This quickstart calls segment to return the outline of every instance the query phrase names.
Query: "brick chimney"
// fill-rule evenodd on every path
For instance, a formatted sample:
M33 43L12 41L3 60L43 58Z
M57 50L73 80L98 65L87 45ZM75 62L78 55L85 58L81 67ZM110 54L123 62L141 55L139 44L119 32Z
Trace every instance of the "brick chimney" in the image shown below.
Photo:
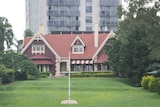
M39 32L44 35L44 26L45 25L41 24L39 26Z
M94 34L94 47L98 47L98 23L95 23Z

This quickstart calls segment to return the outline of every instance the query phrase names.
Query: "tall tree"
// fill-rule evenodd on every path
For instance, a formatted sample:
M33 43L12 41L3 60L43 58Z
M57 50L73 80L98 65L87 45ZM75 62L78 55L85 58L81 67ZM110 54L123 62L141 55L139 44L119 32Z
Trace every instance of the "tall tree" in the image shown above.
M26 29L24 32L24 37L33 37L34 34L30 29Z
M118 14L121 19L122 15L124 18L119 24L118 32L116 32L116 38L113 43L111 41L110 46L106 45L106 52L109 56L111 67L115 67L113 68L119 71L118 72L125 77L132 79L135 84L140 83L141 77L144 73L148 71L148 67L152 62L153 64L153 60L159 60L159 59L160 54L156 55L151 54L155 52L155 51L159 52L159 50L154 50L159 48L160 46L158 40L155 38L160 38L159 34L160 32L160 27L158 23L159 22L159 16L157 16L157 14L160 9L160 2L157 1L159 0L124 0L129 3L128 8L128 10L125 10L122 6L117 9L119 9L119 13Z
M5 42L8 49L9 48L10 48L11 45L13 45L13 40L14 36L13 32L12 27L7 18L3 17L0 17L0 52L3 52L5 48Z

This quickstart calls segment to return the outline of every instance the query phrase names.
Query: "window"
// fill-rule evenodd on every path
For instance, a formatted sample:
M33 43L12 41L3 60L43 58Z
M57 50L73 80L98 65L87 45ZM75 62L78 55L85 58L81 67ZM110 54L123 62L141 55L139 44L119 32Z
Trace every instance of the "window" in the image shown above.
M37 53L41 54L44 54L45 52L45 45L43 44L33 44L32 47L32 54L39 54Z
M73 55L74 54L80 54L84 53L84 46L82 45L74 45L72 48Z
M78 64L76 65L74 65L74 71L82 71L83 70L83 66Z
M92 6L86 6L86 13L92 13Z
M92 27L86 27L86 31L92 31Z
M86 16L86 23L92 23L92 16Z
M86 65L85 71L93 71L93 65Z
M91 3L93 1L91 0L86 0L87 3Z

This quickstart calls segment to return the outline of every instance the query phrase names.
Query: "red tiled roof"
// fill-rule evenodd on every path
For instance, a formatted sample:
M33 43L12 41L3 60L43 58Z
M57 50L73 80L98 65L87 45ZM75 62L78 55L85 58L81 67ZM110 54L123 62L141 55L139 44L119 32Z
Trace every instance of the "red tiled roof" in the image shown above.
M109 35L107 34L99 34L98 37L98 47L94 47L94 34L49 34L51 35L47 35L43 36L45 39L57 54L61 57L68 57L69 55L69 51L71 54L71 58L74 59L92 59L92 58L96 52L97 50L106 38ZM79 36L81 40L82 40L85 45L85 49L84 54L72 54L72 52L71 45L73 41L74 41L77 36ZM24 39L24 46L26 46L29 42L31 39L31 37L28 37Z
M26 37L24 40L24 47L27 45L32 38L30 37Z
M109 34L99 34L98 41L99 39L98 43L98 47L94 47L94 34L60 34L62 35L58 34L59 35L53 34L55 35L51 34L53 35L47 35L43 37L46 39L46 40L50 45L57 53L60 57L68 57L69 52L73 51L71 49L71 45L74 40L78 35L84 43L85 45L85 50L84 54L72 54L71 52L71 58L74 59L92 59L93 56L99 47L101 45L108 35Z
M103 63L107 61L108 61L108 55L107 55L103 53L104 54L100 54L96 62L97 63Z

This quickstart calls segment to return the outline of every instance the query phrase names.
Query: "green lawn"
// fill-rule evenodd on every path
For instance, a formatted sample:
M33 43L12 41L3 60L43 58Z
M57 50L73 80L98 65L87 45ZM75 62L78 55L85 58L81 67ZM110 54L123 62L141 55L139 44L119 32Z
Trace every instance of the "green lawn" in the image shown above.
M68 98L68 78L51 78L53 79L45 78L47 79L42 79L30 81L18 81L10 85L5 86L6 91L0 92L0 107L159 107L160 105L160 96L156 93L151 93L145 90L143 90L140 86L139 88L133 87L130 86L121 82L120 83L121 79L111 78L71 78L71 99L74 99L78 101L78 105L61 105L60 102Z

